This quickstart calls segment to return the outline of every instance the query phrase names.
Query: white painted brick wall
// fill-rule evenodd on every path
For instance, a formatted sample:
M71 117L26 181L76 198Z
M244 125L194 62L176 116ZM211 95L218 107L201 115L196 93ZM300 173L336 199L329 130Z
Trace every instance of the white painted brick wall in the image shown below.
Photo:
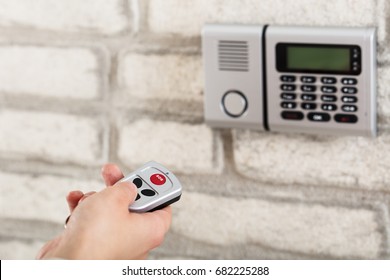
M99 172L100 166L109 159L130 170L154 159L172 169L185 184L182 200L173 206L173 234L180 239L162 250L162 255L191 258L212 248L217 258L245 258L248 252L271 258L331 257L338 258L390 258L388 211L390 196L390 161L386 158L390 145L389 129L390 101L388 96L390 51L388 31L390 10L386 0L300 0L294 1L272 0L198 0L190 1L168 0L73 0L63 1L41 0L0 0L0 172L0 220L8 224L0 228L0 258L33 258L37 249L63 222L68 213L65 196L71 189L94 190L104 187L101 179L87 179L85 172ZM378 113L380 129L378 138L310 136L249 131L211 129L200 121L203 85L203 72L200 51L200 30L205 22L345 26L377 26L379 35L378 76ZM35 235L31 238L22 233L29 226Z
M376 9L375 1L357 0L330 0L326 1L308 0L285 1L283 0L243 0L239 1L231 0L196 0L192 1L170 0L150 0L148 15L148 23L152 32L161 33L175 33L184 36L199 36L203 23L210 22L249 23L272 24L315 25L331 25L356 26L375 25L376 21L375 17Z
M222 168L222 145L221 140L218 134L214 134L211 129L203 125L195 125L183 124L172 122L154 121L147 119L143 119L127 125L123 126L120 131L120 136L118 152L118 157L127 165L136 167L150 160L155 160L172 169L180 172L189 174L196 173L207 173L211 174L219 173Z
M35 112L11 110L0 110L0 125L2 136L0 139L0 154L9 157L37 159L58 163L65 163L88 164L97 165L106 160L104 145L105 138L103 135L103 125L99 119L94 119L86 117L53 113Z
M80 190L84 192L101 190L105 186L103 181L86 180L81 178L75 178L47 175L33 176L28 174L0 172L0 213L1 217L21 219L27 219L46 220L61 224L64 222L69 213L65 197L71 191L76 190Z
M0 25L8 27L29 27L47 30L70 32L81 32L90 33L113 34L122 32L129 28L129 20L127 17L126 4L124 0L85 0L81 1L77 0L58 1L46 0L37 0L33 1L25 0L2 0L0 3Z
M58 98L95 99L103 94L106 86L106 75L102 69L104 58L98 55L102 56L105 52L100 49L95 49L55 47L29 46L0 45L0 92L16 95L33 95Z
M203 86L203 76L201 60L200 56L173 54L144 54L128 53L121 59L122 63L119 69L120 75L120 79L119 83L126 88L128 94L139 98L151 100L152 103L154 99L176 100L194 100L201 101Z
M341 258L351 256L358 258L378 258L382 237L377 231L378 221L374 211L363 209L352 209L336 206L325 206L314 204L307 205L298 203L276 202L252 199L225 198L196 193L186 192L179 203L174 206L174 212L172 230L191 239L199 240L212 244L231 246L244 243L256 244L281 250L293 251L310 254L329 255Z
M382 154L387 151L390 143L390 137L387 132L375 139L359 137L337 137L323 136L313 137L301 135L269 133L235 130L234 135L234 156L237 170L246 176L266 182L282 183L286 184L328 185L351 188L360 188L370 190L380 190L389 191L390 179L390 161Z

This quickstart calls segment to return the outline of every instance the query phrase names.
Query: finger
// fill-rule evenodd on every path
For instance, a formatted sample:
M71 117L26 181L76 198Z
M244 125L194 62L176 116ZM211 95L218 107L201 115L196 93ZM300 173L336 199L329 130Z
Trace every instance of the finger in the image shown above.
M123 209L127 209L129 204L133 203L135 201L137 194L137 188L133 183L129 182L125 181L127 182L121 182L117 183L111 188L107 188L101 192L106 194L109 198L110 197L118 202L119 207L126 207Z
M93 191L86 193L82 196L78 202L79 203L80 203L86 199L87 198L96 193L96 191Z
M101 173L103 178L106 185L107 186L111 186L118 182L118 181L124 177L124 176L120 169L117 165L109 163L110 164L105 164L102 168Z
M74 212L73 211L78 204L80 199L84 196L83 192L76 190L78 191L73 191L69 192L66 198L70 212Z

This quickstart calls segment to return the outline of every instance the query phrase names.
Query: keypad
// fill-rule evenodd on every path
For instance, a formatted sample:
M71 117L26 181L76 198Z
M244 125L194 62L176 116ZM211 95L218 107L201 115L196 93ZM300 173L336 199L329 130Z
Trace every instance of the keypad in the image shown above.
M359 110L358 105L358 79L353 77L334 76L306 75L289 74L280 76L281 118L290 121L300 121L306 119L312 122L326 122L349 123L354 123L358 122L358 118L356 114Z

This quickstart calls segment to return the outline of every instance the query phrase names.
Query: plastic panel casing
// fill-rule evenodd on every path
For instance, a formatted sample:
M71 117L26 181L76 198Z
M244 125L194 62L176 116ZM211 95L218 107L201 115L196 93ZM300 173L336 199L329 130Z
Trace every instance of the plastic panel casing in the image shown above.
M205 118L206 123L214 127L235 127L248 128L262 130L263 126L262 68L261 64L262 48L262 36L263 26L250 26L228 25L208 24L204 26L202 33L202 49L205 74L204 104ZM247 107L244 113L237 117L233 117L226 114L222 104L223 96L230 91L238 91L247 99ZM221 46L221 42L228 45L241 44L247 45L242 48L247 51L242 58L239 50L235 53L225 51L224 45ZM238 71L230 69L224 70L223 55L227 55L227 60L240 67L240 63L247 63L244 68L238 69Z
M267 93L268 120L270 131L291 132L299 132L319 134L348 135L369 136L373 137L376 136L376 35L375 28L369 28L313 27L293 27L269 26L266 33L266 50L267 62L266 66L267 84ZM357 97L357 102L353 104L359 109L352 113L358 117L358 122L354 123L339 123L334 121L333 116L341 111L335 112L325 112L331 115L331 120L326 122L315 122L311 121L306 118L298 121L294 120L286 120L281 117L281 100L280 96L281 92L280 86L282 82L280 80L281 75L293 75L297 76L298 96L303 92L299 92L299 77L303 75L312 76L316 77L316 87L321 87L320 82L320 78L324 76L334 76L339 82L343 77L357 79L356 87L358 92L352 96ZM356 45L360 47L361 51L361 73L356 75L316 74L278 72L276 65L276 45L279 43L294 43L313 44L336 45ZM339 109L342 105L341 99L340 84L336 85L338 91L334 94L338 98L336 104ZM321 108L317 108L316 111L321 113Z

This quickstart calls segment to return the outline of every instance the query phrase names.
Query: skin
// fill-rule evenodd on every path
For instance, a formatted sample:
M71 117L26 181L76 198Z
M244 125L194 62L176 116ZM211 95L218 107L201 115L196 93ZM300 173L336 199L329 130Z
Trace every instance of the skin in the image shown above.
M40 259L51 259L55 258L68 259L145 259L149 251L157 247L162 243L171 223L171 210L169 206L163 209L146 213L133 213L128 211L128 205L135 201L137 190L135 185L129 182L115 183L124 176L117 165L107 164L102 167L102 176L107 187L102 191L84 193L80 191L71 191L66 198L71 215L66 228L61 234L44 245L36 257Z

